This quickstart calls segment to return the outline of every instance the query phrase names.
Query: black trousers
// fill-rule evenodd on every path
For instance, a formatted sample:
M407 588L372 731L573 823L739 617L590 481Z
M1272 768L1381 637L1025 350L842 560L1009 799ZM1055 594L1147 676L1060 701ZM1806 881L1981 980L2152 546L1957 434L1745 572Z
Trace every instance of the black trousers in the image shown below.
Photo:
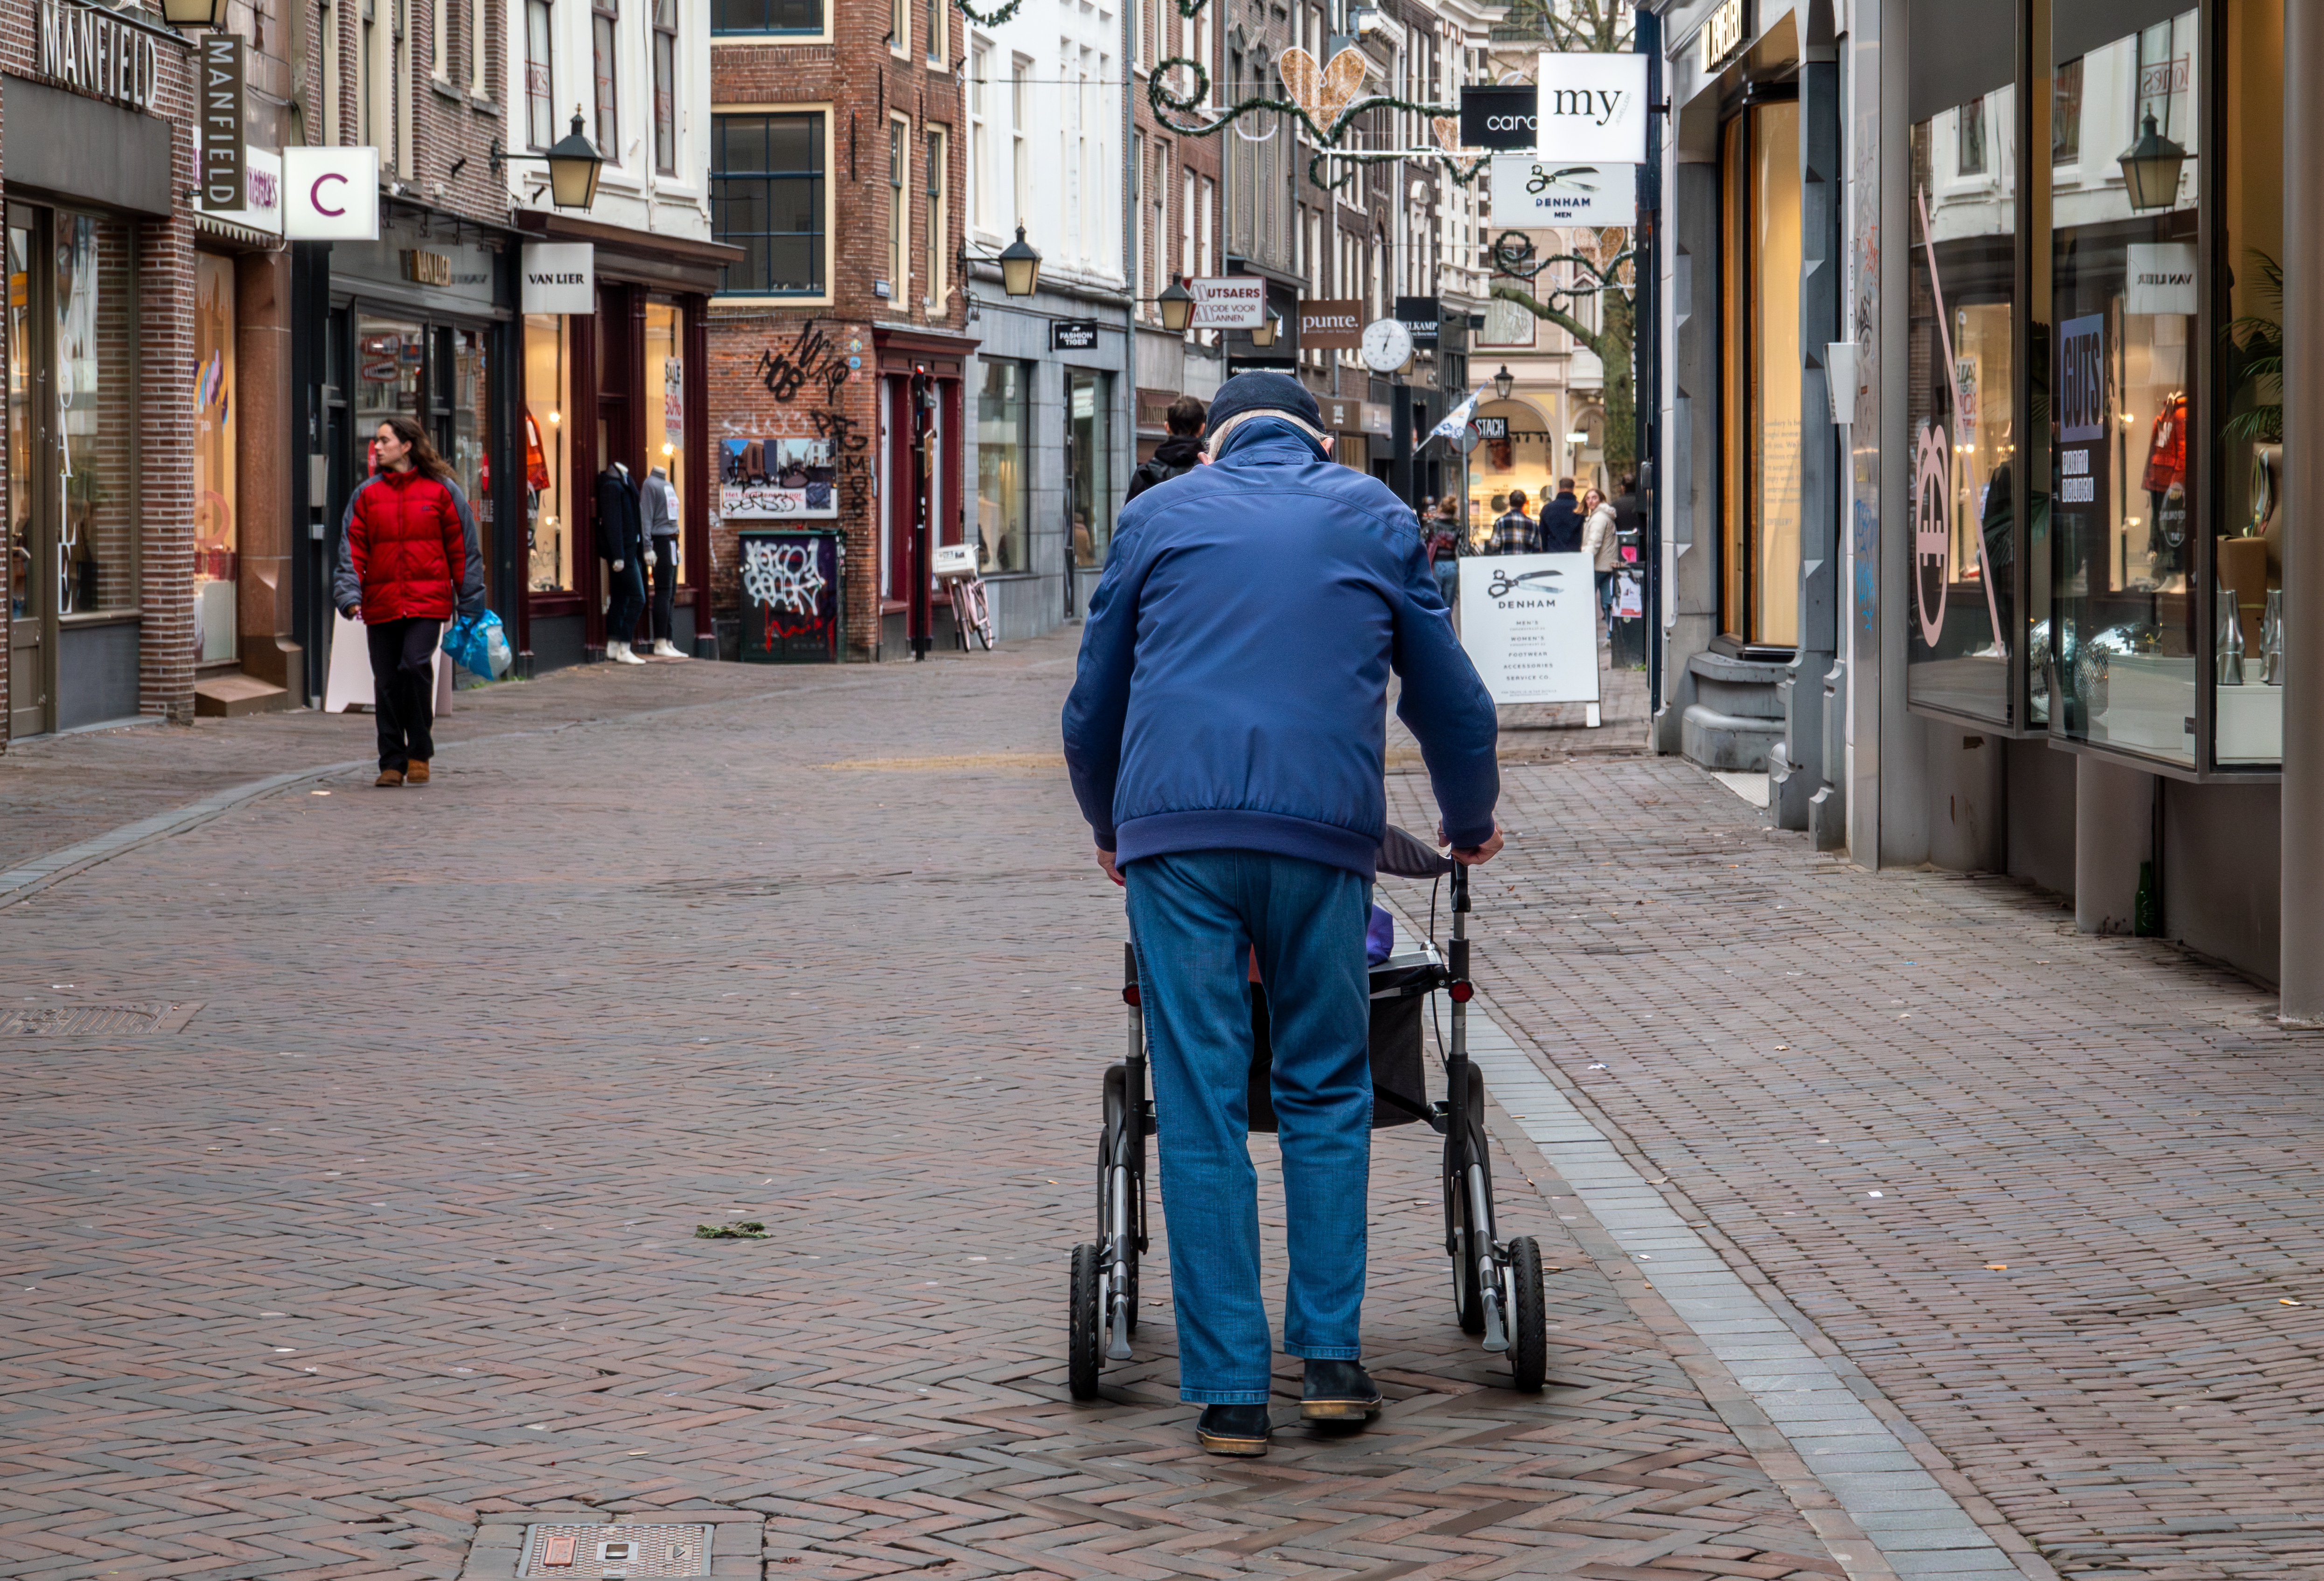
M365 630L373 675L381 768L404 770L411 761L432 760L433 658L443 624L433 619L408 618L368 624Z
M677 550L678 539L675 535L662 535L652 538L652 556L651 630L654 641L668 641L672 639L674 596L678 578Z

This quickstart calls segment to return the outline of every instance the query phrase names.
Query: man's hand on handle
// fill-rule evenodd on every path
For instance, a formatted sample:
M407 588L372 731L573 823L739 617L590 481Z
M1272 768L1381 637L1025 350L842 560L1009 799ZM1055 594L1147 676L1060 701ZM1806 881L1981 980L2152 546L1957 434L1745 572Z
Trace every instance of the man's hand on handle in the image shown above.
M1114 851L1096 847L1095 853L1098 863L1108 878L1118 886L1123 886L1124 882L1117 868ZM1498 849L1498 837L1495 844Z
M1463 865L1480 865L1489 860L1503 849L1504 838L1496 820L1492 833L1487 841L1474 847L1452 849L1450 854L1453 860ZM1444 845L1448 839L1441 824L1437 831L1438 844Z

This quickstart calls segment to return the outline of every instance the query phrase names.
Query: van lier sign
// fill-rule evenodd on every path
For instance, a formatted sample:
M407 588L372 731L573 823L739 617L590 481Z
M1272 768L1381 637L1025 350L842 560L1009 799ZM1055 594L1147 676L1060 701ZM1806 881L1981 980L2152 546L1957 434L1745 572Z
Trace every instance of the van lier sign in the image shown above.
M595 306L594 279L594 244L526 244L521 250L521 311L530 313L593 315Z
M156 110L160 69L160 41L156 35L126 23L109 13L60 0L41 0L37 6L37 69L42 77L78 91L150 113Z

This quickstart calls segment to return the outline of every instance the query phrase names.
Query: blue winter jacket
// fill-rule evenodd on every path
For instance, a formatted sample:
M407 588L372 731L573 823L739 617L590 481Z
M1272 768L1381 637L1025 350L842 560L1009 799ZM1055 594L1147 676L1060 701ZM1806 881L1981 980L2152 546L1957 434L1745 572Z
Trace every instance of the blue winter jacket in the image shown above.
M1287 423L1257 418L1237 430L1214 463L1148 490L1124 510L1084 629L1077 678L1063 713L1065 756L1075 794L1098 845L1124 863L1177 851L1222 849L1268 851L1314 860L1371 877L1384 823L1385 695L1391 668L1404 680L1397 714L1419 740L1448 836L1459 847L1489 839L1498 789L1495 706L1454 636L1412 511L1374 478L1328 461L1318 445Z

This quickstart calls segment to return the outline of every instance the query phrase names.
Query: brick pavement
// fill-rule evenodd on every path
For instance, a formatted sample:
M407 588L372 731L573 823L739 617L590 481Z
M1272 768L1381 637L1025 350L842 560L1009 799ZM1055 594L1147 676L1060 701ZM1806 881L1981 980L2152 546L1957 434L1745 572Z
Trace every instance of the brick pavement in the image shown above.
M2191 1581L2324 1576L2324 1187L2313 1144L2324 1109L2324 1045L2273 1027L2269 993L2159 942L2077 935L2060 899L2006 879L1914 871L1873 875L1826 858L1682 762L1604 756L1508 769L1504 821L1517 832L1478 923L1484 998L1568 1093L1821 1352L1853 1365L1928 1444L1919 1454L1969 1510L2008 1523L2065 1576ZM1424 780L1392 777L1392 805L1416 818Z
M202 1002L175 1035L10 1039L1 1058L0 1549L10 1577L443 1577L507 1573L521 1519L763 1517L767 1576L1493 1576L1523 1573L1643 1581L1837 1575L1811 1523L1730 1423L1738 1396L1593 1239L1594 1226L1499 1117L1504 1222L1539 1233L1552 1264L1553 1387L1526 1399L1453 1327L1436 1232L1433 1148L1401 1132L1379 1148L1368 1347L1394 1401L1380 1424L1352 1439L1287 1429L1264 1463L1221 1463L1194 1451L1176 1386L1158 1245L1139 1364L1110 1373L1105 1403L1072 1406L1061 1365L1065 1248L1084 1233L1099 1071L1118 1047L1119 900L1094 877L1055 755L1055 712L1071 666L1070 635L965 662L838 671L581 672L560 708L558 679L496 695L425 790L373 791L358 773L270 795L0 906L0 1004ZM152 811L156 790L361 755L364 722L309 718L60 744L31 771L72 839L92 832L73 785ZM767 1242L694 1240L695 1223L763 1218Z

